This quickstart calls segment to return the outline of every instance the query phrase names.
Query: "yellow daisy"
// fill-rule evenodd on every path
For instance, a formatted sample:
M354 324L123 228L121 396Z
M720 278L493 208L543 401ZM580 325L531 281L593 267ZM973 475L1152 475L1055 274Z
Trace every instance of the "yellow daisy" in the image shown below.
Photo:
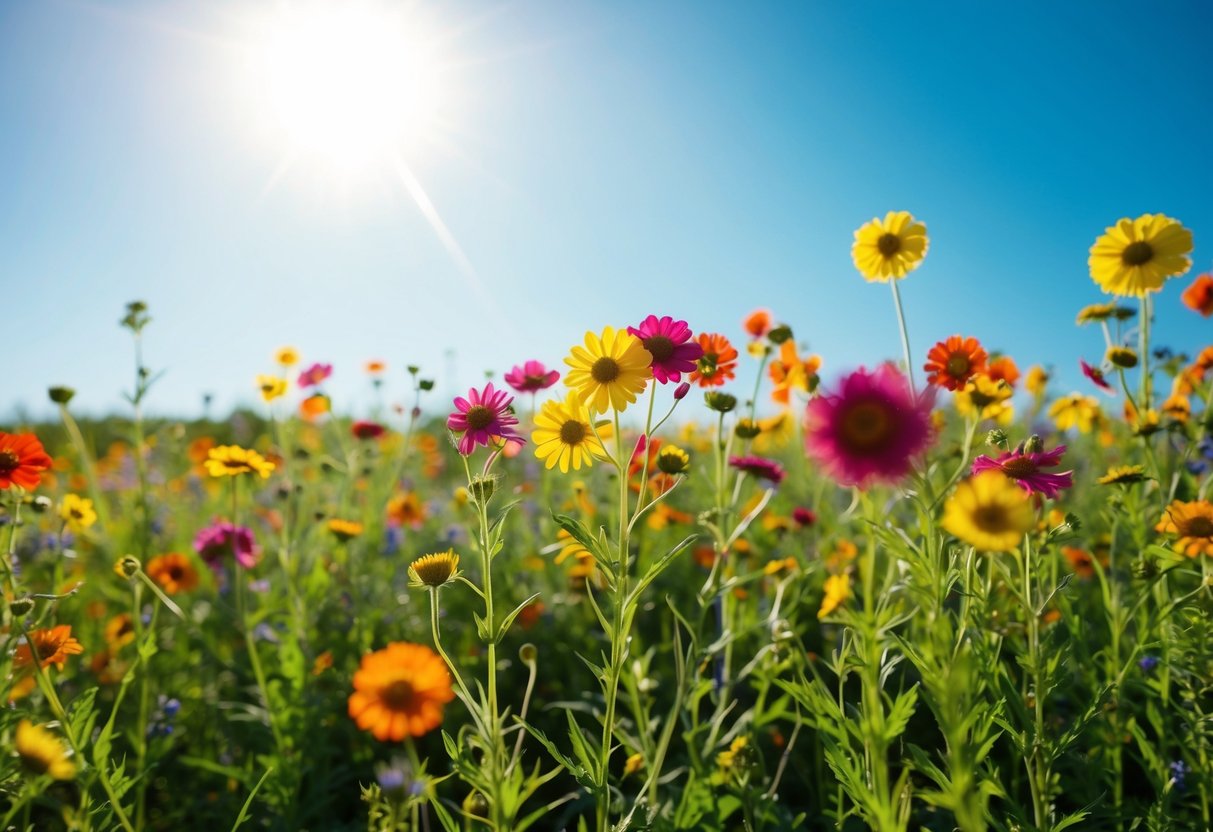
M1190 268L1193 234L1178 221L1161 214L1145 214L1134 220L1123 218L1098 238L1091 248L1088 262L1092 279L1106 293L1118 296L1143 296L1161 289L1166 278L1183 274Z
M298 363L300 357L298 352L294 347L284 346L275 352L275 359L277 363L285 367L293 366Z
M824 619L844 603L850 596L850 576L846 573L827 576L824 585L824 596L817 615L818 619Z
M286 380L280 377L271 375L257 375L256 380L258 388L262 397L264 402L270 402L282 396L287 392L288 384Z
M961 483L945 505L942 525L950 533L981 551L1013 551L1033 525L1033 514L1027 493L1001 472L992 470L983 472Z
M93 525L97 519L97 515L94 509L92 500L68 493L63 499L60 509L60 516L72 532L77 534Z
M451 548L446 551L425 555L412 562L408 571L412 586L439 587L456 577L459 573L458 567L460 558Z
M589 412L575 392L570 392L564 401L552 400L547 401L535 418L536 429L532 434L536 457L545 461L545 466L548 470L558 465L562 473L591 466L594 458L604 459L608 456L597 438L611 435L610 425L604 425L598 429L598 437L594 433Z
M267 460L255 451L232 445L215 447L209 450L205 466L210 477L236 476L245 473L258 473L264 480L275 468L274 463Z
M863 277L870 282L887 282L890 278L901 279L920 265L927 253L929 243L925 225L915 220L909 212L887 212L885 219L874 218L855 231L852 252L853 262Z
M955 392L955 403L957 411L962 415L979 419L991 419L1000 425L1008 425L1013 419L1013 406L1010 400L1014 390L1003 380L996 381L984 374L978 374L969 379L964 388Z
M571 368L564 381L594 413L605 413L609 408L621 413L634 401L652 377L651 365L652 357L638 338L623 330L618 331L608 325L599 336L587 331L584 348L576 345L564 362Z
M1073 393L1054 402L1047 414L1053 419L1059 431L1063 431L1076 426L1081 433L1090 433L1094 428L1101 415L1098 401L1094 397Z
M68 758L66 749L61 741L52 733L23 719L18 723L15 734L15 748L22 763L27 770L36 776L45 774L57 780L71 780L77 771L74 763Z

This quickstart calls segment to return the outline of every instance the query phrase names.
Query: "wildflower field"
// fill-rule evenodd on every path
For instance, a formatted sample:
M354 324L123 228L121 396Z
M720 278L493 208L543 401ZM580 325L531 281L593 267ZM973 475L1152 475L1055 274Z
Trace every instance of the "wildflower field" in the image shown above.
M355 413L324 391L335 368L289 348L249 362L263 408L188 424L143 415L158 372L141 341L155 311L131 302L121 322L134 339L129 412L103 420L75 419L70 388L48 389L62 416L56 424L5 425L0 437L3 567L0 828L26 830L850 830L1190 830L1211 828L1213 783L1213 505L1208 498L1213 452L1213 345L1173 344L1150 324L1160 303L1213 315L1213 276L1190 277L1193 232L1161 213L1123 219L1094 237L1089 253L1092 305L1075 312L1091 343L1086 356L1055 355L1056 366L1082 366L1081 389L1058 389L1045 366L1018 367L1014 355L961 333L933 332L930 352L911 355L901 297L928 256L927 226L904 211L859 226L850 252L860 277L892 289L886 324L900 327L905 352L876 367L843 367L804 351L794 321L740 308L735 332L702 332L667 309L637 322L587 321L584 342L485 379L450 379L467 393L441 401L431 368L410 366L407 341L359 370L375 389L389 372L411 381L412 399ZM743 361L757 367L757 386L741 390L735 379Z

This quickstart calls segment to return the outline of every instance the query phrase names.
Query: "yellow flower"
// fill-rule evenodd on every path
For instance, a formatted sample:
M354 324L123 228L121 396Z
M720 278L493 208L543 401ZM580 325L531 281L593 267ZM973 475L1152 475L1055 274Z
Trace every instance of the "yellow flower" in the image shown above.
M1179 222L1162 214L1144 214L1135 220L1121 219L1098 238L1091 248L1088 262L1092 279L1106 293L1118 296L1143 296L1161 289L1166 278L1183 274L1191 267L1192 233Z
M550 470L558 464L562 473L567 473L569 469L578 470L584 465L590 468L594 457L605 460L608 456L594 432L589 411L579 398L576 392L570 392L564 401L548 400L535 418L536 429L532 434L536 458L545 461L545 467ZM599 429L599 436L611 436L610 426L605 425Z
M428 554L414 561L410 566L408 571L412 586L417 587L423 586L438 587L450 581L458 575L459 555L455 553L452 548L444 552Z
M636 400L636 395L643 391L652 374L650 367L652 357L639 339L625 331L617 331L608 325L599 336L587 331L584 346L574 346L565 362L571 369L566 375L565 383L593 413L604 413L610 408L620 413Z
M361 535L364 529L363 525L359 522L346 520L338 518L333 518L328 521L327 526L328 530L340 541L344 542Z
M1034 365L1027 370L1025 382L1025 387L1029 393L1038 398L1043 397L1046 390L1050 375L1044 368L1039 365Z
M258 375L256 378L258 388L262 397L265 402L270 402L284 395L287 391L288 385L286 379L271 375Z
M763 568L764 575L769 576L773 576L785 571L790 572L795 571L798 566L798 562L792 557L768 561Z
M684 474L688 472L690 467L690 458L686 451L674 445L663 445L658 452L656 463L659 470L666 474L673 475Z
M77 533L92 526L97 521L97 515L94 509L92 499L82 498L75 494L67 494L63 499L60 509L60 516L66 523L72 532Z
M783 409L773 416L757 420L757 425L760 431L754 441L753 449L759 453L768 453L786 446L796 436L796 422L795 417L790 409Z
M1000 471L987 470L961 483L945 505L942 525L950 533L981 551L1013 551L1033 525L1033 513L1027 493Z
M275 464L265 459L258 452L229 444L210 449L205 466L210 477L235 476L246 473L257 473L265 480L275 468Z
M1206 500L1185 502L1176 499L1167 508L1163 516L1155 527L1156 531L1177 535L1174 548L1190 557L1195 557L1199 555L1213 556L1213 504Z
M822 620L829 615L850 598L850 578L847 573L828 576L824 583L824 596L817 617Z
M1054 421L1059 431L1064 431L1076 426L1081 433L1089 433L1093 430L1101 415L1098 401L1092 396L1086 396L1077 393L1073 393L1056 401L1049 409L1049 415Z
M1138 483L1148 479L1141 465L1111 467L1107 473L1097 479L1097 483L1102 485L1117 484L1122 484L1126 485Z
M638 772L643 769L644 763L643 754L637 753L629 756L625 763L624 777L627 777Z
M978 374L969 379L963 389L956 391L955 398L956 409L961 415L978 419L991 419L1000 425L1008 425L1013 417L1013 407L1010 401L1014 390L1004 380L995 381L985 374Z
M299 353L295 348L287 346L281 348L276 352L275 357L277 363L285 367L293 366L299 362Z
M61 741L52 733L23 719L17 725L15 736L15 748L22 763L29 772L36 776L46 774L56 780L69 780L73 778L77 769L67 755L67 750Z
M919 266L927 253L929 243L925 225L917 221L906 211L887 213L884 219L874 218L855 231L852 255L855 266L864 278L871 282L886 282L891 278L900 279Z

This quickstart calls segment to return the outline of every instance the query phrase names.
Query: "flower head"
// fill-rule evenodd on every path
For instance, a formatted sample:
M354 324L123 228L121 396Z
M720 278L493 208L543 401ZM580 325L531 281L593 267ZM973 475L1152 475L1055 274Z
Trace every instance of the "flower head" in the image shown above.
M1001 355L990 360L986 368L986 375L995 382L1003 381L1013 389L1020 377L1019 368L1010 356Z
M417 644L397 642L389 644L383 649L364 656L353 678L354 691L348 699L348 712L360 729L370 731L378 740L399 742L407 737L420 737L441 724L444 705L454 699L450 676L443 659L430 648Z
M730 466L757 479L764 480L776 486L780 484L785 476L785 472L781 465L774 460L755 456L732 456L728 461Z
M62 671L68 656L81 654L85 648L72 636L72 627L68 625L58 625L53 627L36 629L30 632L28 640L18 645L13 657L14 670L33 666L35 653L40 667L45 668L54 665Z
M320 384L332 375L333 369L332 364L314 363L309 367L302 371L298 377L297 382L298 386L302 388L312 387Z
M339 542L347 542L359 536L363 533L364 529L363 525L359 522L338 518L331 518L326 525L328 530Z
M73 533L78 533L92 526L97 521L97 515L94 509L92 500L69 493L63 498L59 513L61 517Z
M496 390L491 382L482 390L470 389L467 398L459 397L454 398L455 411L450 414L447 421L447 429L462 435L458 444L459 454L469 456L477 445L490 446L494 440L523 444L525 440L514 431L519 421L509 409L514 397L502 390Z
M161 587L166 594L171 595L189 591L197 587L199 582L198 574L188 556L180 553L166 553L152 558L146 566L145 573Z
M263 479L268 478L275 468L275 464L265 459L258 452L233 445L210 448L205 466L208 474L212 477L236 476L247 473L256 473Z
M1091 248L1088 262L1092 279L1106 293L1118 296L1143 296L1161 289L1166 279L1186 272L1191 266L1190 254L1193 248L1193 234L1179 222L1162 214L1144 214L1135 220L1121 219L1098 238Z
M942 525L949 532L980 551L1010 551L1016 548L1033 525L1033 514L1027 493L999 471L986 470L961 483L945 505Z
M842 378L835 392L825 392L809 402L806 413L806 450L825 470L827 474L842 484L866 487L875 482L895 483L909 473L914 461L929 445L933 436L930 415L933 401L931 396L916 397L902 374L888 364L870 372L862 368Z
M663 473L670 475L686 474L690 468L690 456L685 450L673 445L663 445L658 452L656 460L657 468Z
M975 475L988 470L997 470L1015 481L1029 493L1039 493L1051 499L1056 497L1061 489L1073 487L1073 475L1071 471L1061 472L1048 472L1041 469L1058 467L1066 449L1066 445L1060 445L1049 452L1026 452L1021 449L1003 454L993 459L984 455L978 456L972 464L971 473Z
M812 392L818 383L818 375L822 362L820 357L816 355L802 357L798 354L795 342L789 339L781 344L778 355L768 366L768 373L773 383L772 398L777 404L790 404L791 391Z
M451 548L444 552L429 554L423 556L414 561L409 568L409 575L413 585L418 586L438 587L448 582L458 575L459 556Z
M33 724L29 720L21 719L17 726L14 739L14 747L23 766L34 776L48 775L55 780L70 780L75 776L76 770L75 764L69 759L67 749L61 740L49 731Z
M923 369L928 373L928 382L953 391L963 388L968 380L977 374L986 372L988 355L976 338L954 335L943 341L936 343L928 353L928 360Z
M246 569L254 567L258 561L261 551L255 540L251 529L224 521L217 521L199 531L193 541L194 549L208 566L217 571L221 569L223 560L228 557L234 558L237 564Z
M1029 393L1038 398L1043 396L1046 391L1048 382L1050 378L1049 372L1039 365L1034 365L1028 370L1025 382L1025 387Z
M1115 390L1107 381L1105 375L1102 369L1093 366L1084 360L1080 359L1079 363L1082 374L1087 378L1101 390L1110 395L1115 395Z
M1103 485L1129 485L1143 482L1148 478L1141 465L1111 467L1106 473L1097 479L1097 483Z
M566 385L574 391L592 413L605 413L609 408L622 413L635 399L653 376L650 366L654 357L644 347L640 339L628 332L618 331L609 326L604 328L600 336L588 331L583 346L574 346L564 362L571 368L565 378Z
M628 333L640 339L643 346L652 356L650 367L654 378L658 383L679 382L683 373L691 373L696 370L698 361L704 354L703 346L692 339L692 333L685 321L677 321L669 316L658 317L650 314L638 327L628 327Z
M606 459L607 454L599 439L612 434L611 426L605 424L595 430L590 413L575 392L571 391L563 401L553 400L545 402L535 419L536 429L532 434L536 457L544 462L547 469L559 466L562 473L591 466L595 458Z
M1176 500L1167 507L1155 530L1163 533L1176 535L1175 549L1191 557L1199 555L1213 556L1213 504L1206 500L1200 500L1187 502Z
M286 379L276 376L259 374L256 378L256 382L261 396L266 403L270 402L282 396L287 392L288 386Z
M288 367L293 366L299 362L300 358L298 351L293 347L285 346L278 349L275 354L275 361L284 367Z
M771 311L761 308L755 310L746 316L743 320L743 328L752 339L760 339L766 336L773 326Z
M519 393L533 393L550 387L556 383L560 377L560 373L556 370L548 370L543 363L536 360L528 360L522 366L515 365L509 373L505 374L504 379L509 386Z
M889 211L883 220L875 217L855 231L852 252L853 262L863 277L870 282L886 282L890 279L901 279L920 265L928 250L928 239L925 225L916 221L907 211L895 212Z
M1206 273L1198 276L1191 285L1186 288L1181 295L1181 299L1185 306L1205 317L1213 316L1213 274Z
M42 473L51 467L52 461L35 435L31 433L23 434L9 434L0 432L0 489L8 489L15 485L27 490L31 490L37 487L41 481Z
M724 335L716 333L702 333L697 337L703 352L689 378L701 388L720 386L734 378L738 352Z
M351 432L354 437L360 440L367 440L378 439L385 435L387 429L383 425L376 422L364 420L357 420L351 426Z
M1094 397L1073 393L1054 402L1047 413L1053 418L1058 431L1063 431L1076 426L1081 433L1090 433L1101 416L1101 412L1098 401Z
M850 576L846 573L828 576L823 584L824 596L817 615L818 619L823 619L832 613L850 598Z

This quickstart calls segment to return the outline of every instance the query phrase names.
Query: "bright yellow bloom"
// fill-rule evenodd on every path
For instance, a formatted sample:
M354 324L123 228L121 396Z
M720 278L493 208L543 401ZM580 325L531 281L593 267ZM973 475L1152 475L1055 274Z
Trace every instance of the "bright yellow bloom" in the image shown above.
M236 476L247 473L257 473L265 480L275 468L275 465L255 451L232 445L210 448L205 466L210 477Z
M644 763L643 754L637 753L629 756L625 763L624 777L627 777L638 772L643 769Z
M1027 492L999 471L987 470L961 483L945 505L942 525L950 533L981 551L1013 551L1033 525L1033 513Z
M754 440L753 448L757 453L765 454L784 447L796 437L796 417L790 409L783 409L773 416L757 420L757 426L760 431Z
M1102 485L1121 484L1125 485L1139 483L1150 478L1145 475L1142 465L1130 465L1110 468L1107 473L1097 479L1097 483Z
M1056 401L1050 408L1048 414L1054 421L1059 431L1064 431L1076 426L1081 433L1091 433L1101 416L1098 400L1093 397L1073 393Z
M927 253L929 243L925 225L915 220L909 212L887 212L885 219L874 218L855 231L852 252L853 262L863 277L870 282L887 282L890 278L901 279L920 265Z
M1038 398L1043 397L1046 390L1050 375L1044 368L1039 365L1034 365L1028 369L1025 380L1025 387L1029 393Z
M609 408L621 413L634 401L652 377L651 364L652 356L644 347L640 339L623 330L617 331L608 325L599 337L592 332L586 332L585 346L574 346L565 362L571 369L566 375L565 383L593 413L605 413Z
M1161 289L1166 278L1183 274L1191 267L1192 233L1179 222L1162 214L1144 214L1135 220L1121 219L1098 238L1091 248L1088 262L1092 279L1106 293L1118 296L1143 296Z
M275 357L277 363L285 367L293 366L299 362L299 353L295 348L287 346L281 348L276 352Z
M779 575L782 572L792 572L796 570L798 566L798 562L792 557L768 561L763 568L764 575L769 576Z
M363 525L356 521L352 521L339 518L332 518L327 523L327 529L340 541L347 541L359 536L363 533L364 529Z
M1014 389L1004 381L995 381L985 374L978 374L969 379L963 389L955 391L955 401L956 409L961 415L978 419L991 419L1000 425L1008 425L1013 417L1013 406L1010 401Z
M1194 558L1199 555L1213 556L1213 504L1206 500L1200 500L1187 502L1175 500L1167 508L1163 516L1155 527L1156 531L1178 536L1174 546L1176 550Z
M59 514L73 533L78 533L92 526L97 521L97 515L93 507L92 499L83 498L75 494L68 494L63 498Z
M417 559L410 566L408 572L412 586L417 587L423 586L434 587L439 587L456 577L459 573L458 567L460 558L451 548L444 552L428 554Z
M849 574L843 573L827 577L824 583L824 596L817 615L818 619L824 619L851 597Z
M262 397L264 402L270 402L282 396L287 392L288 384L286 380L280 377L269 375L258 375L256 378L258 388Z
M545 403L535 418L536 429L532 434L536 458L545 461L545 467L550 470L558 464L562 473L591 466L594 458L607 459L607 454L598 438L612 435L611 425L600 426L596 437L589 411L575 392L571 391L564 401L550 400Z
M14 744L18 755L22 763L31 774L38 776L45 774L56 780L70 780L75 776L76 768L73 762L68 758L65 746L54 734L38 726L34 725L28 720L22 719L17 725Z

